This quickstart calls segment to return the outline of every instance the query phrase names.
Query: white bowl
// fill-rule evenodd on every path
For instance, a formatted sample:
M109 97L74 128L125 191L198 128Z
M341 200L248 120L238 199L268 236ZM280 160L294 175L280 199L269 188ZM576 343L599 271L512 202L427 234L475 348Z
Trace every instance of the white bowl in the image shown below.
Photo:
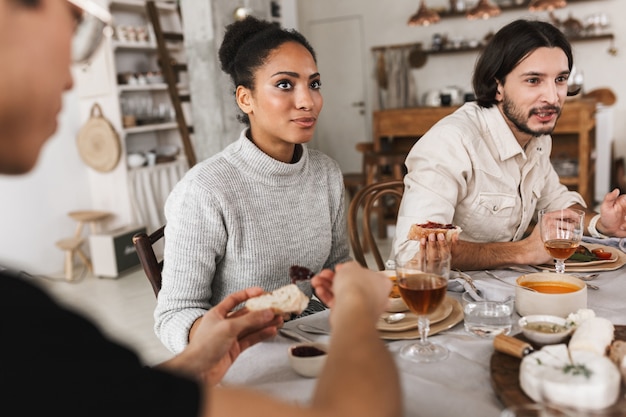
M566 319L562 317L551 315L529 315L521 318L518 322L523 334L531 341L543 345L560 343L571 334L574 328L568 325Z
M389 297L389 301L385 311L392 313L409 311L409 309L403 299L399 296L397 297ZM380 271L392 280L395 288L395 292L399 293L397 289L396 278L396 274L395 270L383 270L385 271Z
M127 155L127 163L130 168L136 168L142 166L146 163L146 158L143 154L137 153L131 153Z
M157 146L156 151L155 149L156 154L160 156L171 157L177 155L179 152L179 147L175 145L159 145L161 146Z
M551 272L542 272L523 275L517 278L516 282L518 286L515 290L515 306L516 310L520 316L539 315L552 315L565 318L570 314L582 309L587 308L587 288L585 282L577 278L567 274L559 274ZM548 293L544 291L559 288L563 289L570 288L573 292L557 293ZM537 289L537 292L528 290L526 286Z
M296 372L302 376L307 377L317 377L321 371L326 361L328 349L328 345L323 343L311 342L293 344L288 350L289 363ZM325 353L311 356L312 351L321 351Z

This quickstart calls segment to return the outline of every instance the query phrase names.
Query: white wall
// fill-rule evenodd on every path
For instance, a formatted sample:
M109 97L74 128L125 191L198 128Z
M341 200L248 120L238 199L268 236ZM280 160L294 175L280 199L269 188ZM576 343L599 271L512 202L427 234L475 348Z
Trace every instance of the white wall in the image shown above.
M433 33L447 34L450 38L458 36L481 39L490 31L494 32L507 23L518 18L527 17L548 20L548 13L532 13L525 9L503 12L500 16L488 20L470 21L461 17L443 19L437 24L426 27L410 27L406 25L407 20L418 8L419 0L298 0L298 18L300 29L306 34L307 21L329 19L340 16L362 15L364 24L364 54L372 56L370 48L377 46L422 42L425 47L430 46ZM566 8L555 11L557 17L565 21L570 13L579 20L595 12L606 12L611 22L611 30L615 36L615 45L619 51L616 57L606 53L611 43L607 40L580 42L573 43L575 64L585 75L585 91L600 87L611 87L619 99L614 107L615 133L618 157L626 154L626 80L623 75L626 64L626 27L621 21L626 15L626 0L593 0L588 2L572 3ZM439 89L451 85L469 88L475 59L476 52L433 56L429 56L426 65L415 71L419 98L428 90ZM375 86L374 71L374 61L372 57L372 65L367 72L371 77L368 81L369 97L368 110L374 109ZM429 7L447 7L449 0L426 0ZM327 54L333 52L318 50L317 54ZM355 151L355 158L361 157ZM468 0L467 4L476 4Z
M63 268L63 252L55 247L55 243L58 239L71 236L74 232L75 224L67 215L68 211L90 208L90 192L87 181L87 169L80 159L76 145L76 135L79 129L78 105L75 93L71 92L66 94L64 101L64 110L58 118L59 124L58 132L45 144L38 163L33 171L25 176L0 176L0 264L14 266L36 274L59 273Z

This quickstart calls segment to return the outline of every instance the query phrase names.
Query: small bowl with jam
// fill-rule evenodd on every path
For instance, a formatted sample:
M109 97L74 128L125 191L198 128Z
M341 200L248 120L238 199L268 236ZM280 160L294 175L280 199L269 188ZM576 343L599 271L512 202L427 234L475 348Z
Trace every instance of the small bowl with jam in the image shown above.
M571 275L551 272L540 272L519 276L516 281L517 286L515 290L515 308L520 316L541 315L551 315L565 318L571 313L587 308L587 288L585 282Z
M312 378L317 377L324 366L328 353L328 345L316 342L297 343L289 347L288 352L289 362L295 372L302 376Z
M569 325L565 318L551 315L529 315L521 318L518 323L525 337L532 342L541 345L554 344L563 342L573 331L574 327Z

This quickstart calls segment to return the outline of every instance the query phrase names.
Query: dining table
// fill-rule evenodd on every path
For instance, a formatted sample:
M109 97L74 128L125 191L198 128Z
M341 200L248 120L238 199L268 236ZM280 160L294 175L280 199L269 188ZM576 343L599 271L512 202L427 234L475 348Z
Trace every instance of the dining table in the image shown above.
M491 359L494 354L493 338L476 336L465 330L462 319L450 328L429 337L433 342L447 347L450 353L445 360L433 363L420 363L410 362L399 356L399 351L406 343L414 343L416 340L385 340L386 345L394 357L399 372L403 394L404 415L408 417L431 417L454 416L475 417L498 417L506 405L500 399L492 378ZM253 346L241 354L224 378L223 384L235 384L250 387L284 400L302 404L310 403L318 379L301 377L289 366L287 350L295 341L279 334L273 338ZM614 325L626 325L626 269L620 268L601 272L592 282L600 289L587 291L587 307L595 312L596 316L608 318ZM495 279L483 271L463 271L471 276L476 286L483 291L496 291L514 296L516 278L525 273L508 269L490 271L501 279ZM330 309L308 316L286 322L284 327L315 341L327 342L330 336L309 334L298 329L297 324L303 323L330 330L329 319ZM517 322L520 317L514 312L512 336L521 332ZM452 290L450 285L446 296L460 301L462 293Z

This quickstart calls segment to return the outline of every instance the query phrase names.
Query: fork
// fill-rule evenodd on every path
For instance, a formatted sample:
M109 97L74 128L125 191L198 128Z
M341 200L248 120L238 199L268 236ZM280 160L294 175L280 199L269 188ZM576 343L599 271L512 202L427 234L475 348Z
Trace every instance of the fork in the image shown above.
M464 280L468 284L478 297L482 297L482 293L481 290L476 287L472 277L458 269L454 270L458 273L459 277L460 278Z

